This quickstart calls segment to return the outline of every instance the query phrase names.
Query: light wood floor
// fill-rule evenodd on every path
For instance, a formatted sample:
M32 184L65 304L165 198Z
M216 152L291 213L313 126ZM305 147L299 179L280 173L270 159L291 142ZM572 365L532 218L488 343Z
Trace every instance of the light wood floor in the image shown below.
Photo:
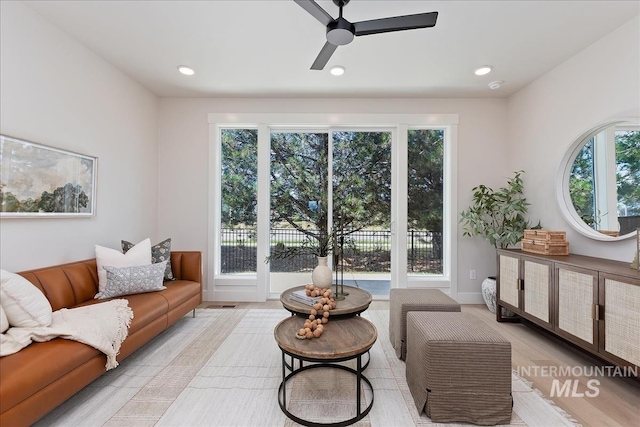
M485 305L463 305L462 310L476 316L512 343L512 367L525 378L546 397L549 398L554 377L540 375L541 370L536 371L533 367L588 367L596 367L605 366L603 362L538 329L518 323L499 323L495 321L495 315L489 312ZM593 392L587 385L588 380L597 379L600 384L596 386L599 394L593 397L553 397L553 402L572 416L584 426L611 426L640 427L640 380L616 377L590 376L556 378L562 383L566 380L578 380L577 393ZM278 300L261 303L234 303L204 302L200 308L227 306L239 308L281 309L282 305ZM378 310L388 309L389 301L374 301L369 309ZM528 367L531 375L525 375Z

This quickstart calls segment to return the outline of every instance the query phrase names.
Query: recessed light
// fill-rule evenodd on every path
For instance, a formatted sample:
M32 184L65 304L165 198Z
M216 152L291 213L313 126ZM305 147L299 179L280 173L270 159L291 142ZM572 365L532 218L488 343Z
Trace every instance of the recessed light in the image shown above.
M486 65L479 68L478 68L474 71L475 75L481 76L490 73L492 69L492 66Z
M190 76L195 74L195 72L192 68L182 65L181 65L177 67L179 72L185 75L186 75Z
M335 66L331 68L330 73L335 76L339 76L344 74L345 72L345 67L341 66Z

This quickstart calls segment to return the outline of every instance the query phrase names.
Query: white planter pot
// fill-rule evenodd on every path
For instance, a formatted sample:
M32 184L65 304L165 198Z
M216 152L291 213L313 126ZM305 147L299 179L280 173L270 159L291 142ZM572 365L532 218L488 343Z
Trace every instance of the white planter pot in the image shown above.
M496 314L496 279L492 277L488 277L482 282L481 289L483 298L488 308L492 313Z
M495 277L487 277L482 283L481 289L483 298L487 306L491 313L496 313L497 285ZM511 317L516 315L509 310L502 308L503 311L502 314L503 317Z
M333 276L331 268L328 265L328 257L318 257L318 265L314 269L312 273L312 281L314 285L323 288L327 288L331 287Z

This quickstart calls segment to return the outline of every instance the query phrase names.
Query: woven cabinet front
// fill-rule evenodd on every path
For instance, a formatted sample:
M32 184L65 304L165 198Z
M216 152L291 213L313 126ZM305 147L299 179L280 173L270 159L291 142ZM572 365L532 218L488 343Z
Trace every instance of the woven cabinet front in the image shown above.
M634 364L640 367L640 286L636 286L616 280L606 278L605 283L605 350L610 353Z

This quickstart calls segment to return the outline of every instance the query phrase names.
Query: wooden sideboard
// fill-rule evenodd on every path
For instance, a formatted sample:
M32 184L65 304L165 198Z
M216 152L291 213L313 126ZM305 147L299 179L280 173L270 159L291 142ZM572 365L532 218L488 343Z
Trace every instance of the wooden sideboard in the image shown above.
M498 321L505 321L501 306L605 360L616 365L625 366L640 366L640 271L631 269L628 263L578 255L556 256L538 255L511 249L498 249L497 304L496 316Z

